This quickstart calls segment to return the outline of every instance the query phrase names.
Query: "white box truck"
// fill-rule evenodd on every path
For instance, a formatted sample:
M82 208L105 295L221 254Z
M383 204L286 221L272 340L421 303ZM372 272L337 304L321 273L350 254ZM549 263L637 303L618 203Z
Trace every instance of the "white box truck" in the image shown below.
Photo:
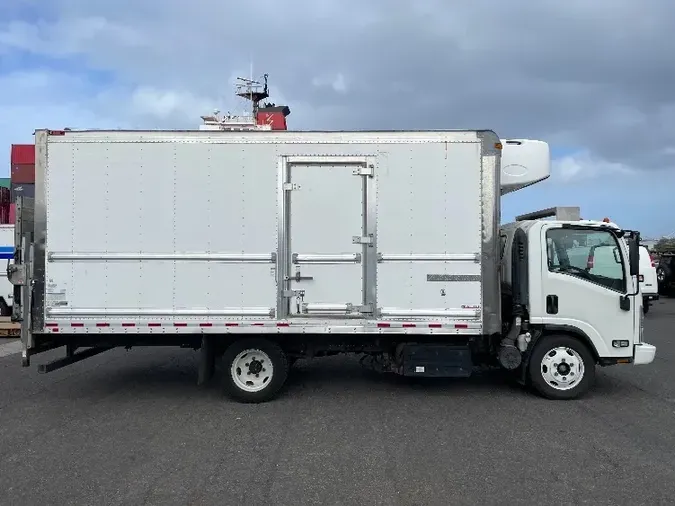
M467 377L477 365L500 365L550 399L576 398L591 386L597 365L648 364L655 358L655 347L643 342L641 299L637 282L639 234L591 221L530 219L500 227L500 196L547 178L551 170L548 144L529 140L502 141L491 131L274 132L146 131L38 131L36 135L36 195L18 201L16 231L17 260L9 274L19 292L14 301L14 317L22 322L23 364L28 367L32 355L58 347L66 349L64 357L39 366L40 372L48 372L115 347L176 345L200 350L198 382L211 378L216 357L223 361L225 391L242 402L262 402L276 396L296 359L350 352L363 354L379 370L410 376ZM613 265L594 275L577 266L566 253L578 243L614 245Z

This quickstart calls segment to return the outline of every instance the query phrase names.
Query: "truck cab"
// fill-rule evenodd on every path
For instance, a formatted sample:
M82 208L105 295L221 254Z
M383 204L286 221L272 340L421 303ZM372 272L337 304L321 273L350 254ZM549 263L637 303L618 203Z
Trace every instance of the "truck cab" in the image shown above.
M616 224L600 221L580 220L578 208L553 208L517 217L517 221L501 227L502 320L505 326L505 334L515 336L511 342L504 338L501 345L516 347L527 364L526 371L531 382L540 393L551 398L572 398L586 390L594 379L595 365L633 364L638 365L651 363L655 356L655 347L643 342L643 305L639 284L639 233L620 229ZM509 369L508 352L503 351L499 359Z

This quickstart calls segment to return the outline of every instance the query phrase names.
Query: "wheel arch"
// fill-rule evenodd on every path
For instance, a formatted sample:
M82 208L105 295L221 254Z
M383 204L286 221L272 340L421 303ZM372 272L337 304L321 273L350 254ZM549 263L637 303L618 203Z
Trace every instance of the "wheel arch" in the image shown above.
M591 339L582 331L576 327L565 325L545 325L538 328L524 356L521 366L521 376L519 381L523 384L527 384L531 381L527 372L528 371L532 353L540 340L548 336L555 335L566 335L577 339L584 344L585 344L592 355L596 365L601 361L597 350L593 344Z
M584 332L576 327L565 325L546 325L543 329L542 336L551 335L567 335L578 339L586 345L593 356L596 364L600 362L600 356L595 346L589 336Z

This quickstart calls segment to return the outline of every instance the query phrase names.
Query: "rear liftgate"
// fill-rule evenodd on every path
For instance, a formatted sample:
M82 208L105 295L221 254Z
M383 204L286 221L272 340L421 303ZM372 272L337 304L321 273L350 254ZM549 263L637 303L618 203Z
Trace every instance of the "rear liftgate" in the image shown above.
M45 333L43 328L44 320L44 297L36 297L36 294L45 292L45 262L37 262L38 257L44 259L45 238L35 234L35 202L32 198L18 197L16 203L15 244L14 263L7 266L8 279L14 286L12 321L21 322L22 362L23 367L30 367L30 357L49 350L64 346L64 341L60 336ZM48 363L39 365L38 369L39 373L46 373L67 366L111 349L111 347L96 347L86 348L76 353L76 345L66 344L66 356Z
M22 359L22 364L25 368L30 365L30 355L39 352L36 348L33 335L33 323L32 316L33 292L34 222L34 199L26 197L17 197L16 206L15 237L14 236L15 249L13 263L7 265L7 273L8 279L13 286L13 296L12 321L21 323Z

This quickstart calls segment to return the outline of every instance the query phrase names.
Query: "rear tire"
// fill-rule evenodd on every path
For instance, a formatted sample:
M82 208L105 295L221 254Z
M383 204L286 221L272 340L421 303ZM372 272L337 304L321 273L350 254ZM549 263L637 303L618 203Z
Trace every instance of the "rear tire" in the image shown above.
M271 400L276 396L284 385L288 376L289 367L286 355L279 345L266 339L254 338L247 338L236 341L228 347L222 357L223 369L223 386L226 394L231 398L237 401L247 403L259 403Z
M546 335L540 339L532 353L528 367L531 384L538 393L544 397L553 400L567 400L579 398L588 391L595 381L595 360L587 346L578 338L566 335Z

